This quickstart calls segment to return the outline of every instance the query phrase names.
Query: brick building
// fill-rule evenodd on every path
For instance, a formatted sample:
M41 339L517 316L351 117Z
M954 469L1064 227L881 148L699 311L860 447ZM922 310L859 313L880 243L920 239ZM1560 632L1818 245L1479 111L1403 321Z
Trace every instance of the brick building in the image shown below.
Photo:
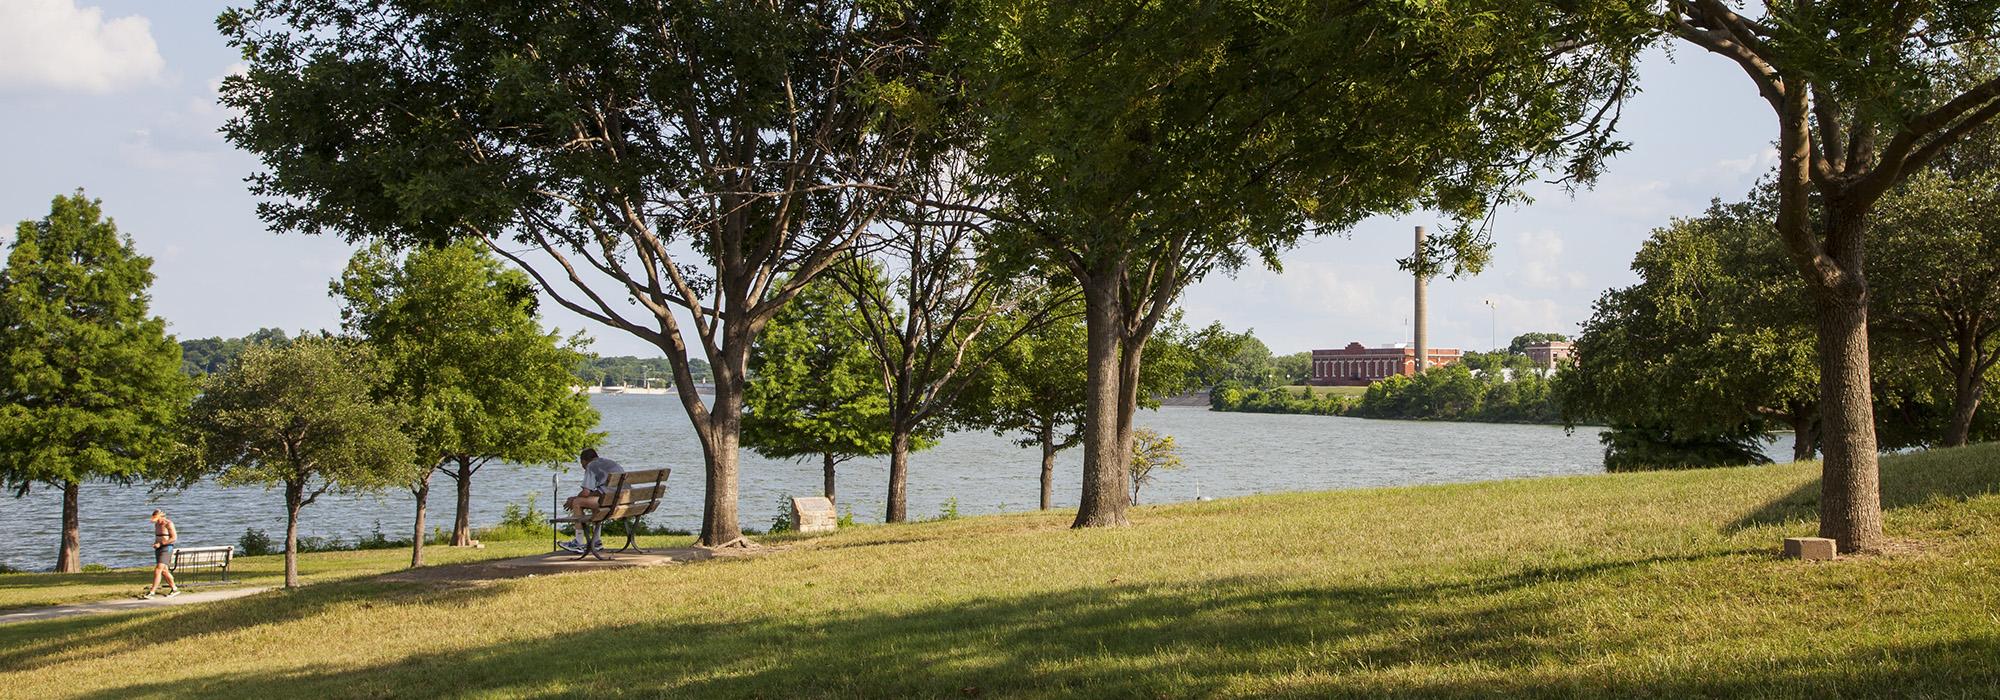
M1410 376L1416 374L1416 352L1414 348L1400 344L1394 347L1368 348L1357 342L1340 349L1317 349L1312 352L1312 365L1311 384L1326 386L1363 386L1395 374ZM1436 367L1459 361L1462 352L1454 348L1428 348L1429 366Z
M1545 341L1532 344L1525 347L1525 352L1537 368L1547 370L1555 369L1560 365L1572 361L1574 357L1573 343L1562 341Z

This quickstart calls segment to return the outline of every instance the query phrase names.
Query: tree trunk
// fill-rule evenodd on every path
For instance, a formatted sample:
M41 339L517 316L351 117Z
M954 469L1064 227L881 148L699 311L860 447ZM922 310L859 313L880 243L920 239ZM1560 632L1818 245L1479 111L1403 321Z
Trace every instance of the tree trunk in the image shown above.
M1821 367L1821 391L1819 407L1823 461L1819 535L1836 541L1840 552L1866 552L1878 548L1882 537L1882 520L1870 374L1865 283L1859 277L1859 260L1846 268L1853 278L1834 288L1817 288L1813 294L1818 320L1818 345Z
M1046 511L1052 509L1053 491L1053 472L1057 452L1055 442L1053 424L1044 423L1038 432L1041 451L1040 492L1040 510Z
M743 541L739 518L738 469L740 453L741 417L743 402L743 378L747 360L748 339L739 339L730 345L724 362L713 364L714 394L706 421L696 421L696 430L703 443L705 466L705 485L702 528L698 544L714 547Z
M823 495L831 503L836 502L836 465L835 454L825 452L822 456L823 478Z
M888 495L885 519L885 523L898 523L907 522L907 474L911 440L910 431L898 428L892 434L890 448L890 461Z
M1117 276L1106 273L1085 282L1087 353L1087 374L1083 441L1084 455L1081 498L1073 527L1123 526L1129 524L1126 513L1129 503L1126 454L1120 434L1121 380L1119 344L1122 327Z
M424 555L427 503L431 481L436 469L432 469L425 472L412 490L415 501L415 513L413 531L411 568L424 566Z
M81 571L80 556L80 529L79 500L80 484L74 481L66 481L61 484L62 493L61 533L56 573L77 573Z
M1814 458L1818 451L1819 436L1817 426L1817 420L1814 415L1808 414L1791 419L1791 424L1794 432L1793 455L1793 461L1798 462L1809 461Z
M474 472L471 466L471 459L463 457L452 457L459 464L455 480L456 484L456 509L453 533L450 545L456 547L470 546L472 543L470 523L471 486Z
M1954 402L1948 425L1942 440L1942 447L1958 447L1966 445L1969 441L1970 427L1980 404L1985 388L1982 374L1979 370L1979 359L1976 345L1961 342L1956 362L1957 366L1954 370Z
M299 587L299 578L297 568L297 524L303 498L302 485L288 484L286 488L287 516L284 556L284 585L288 590Z

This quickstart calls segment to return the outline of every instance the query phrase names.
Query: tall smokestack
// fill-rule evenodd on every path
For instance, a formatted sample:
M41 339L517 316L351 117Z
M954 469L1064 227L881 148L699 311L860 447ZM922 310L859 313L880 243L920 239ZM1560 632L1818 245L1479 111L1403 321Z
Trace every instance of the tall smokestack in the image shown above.
M1418 264L1415 274L1414 299L1414 339L1416 359L1416 372L1420 373L1426 369L1428 364L1428 346L1426 328L1427 304L1427 286L1423 268L1425 252L1426 232L1424 226L1415 226L1415 259Z

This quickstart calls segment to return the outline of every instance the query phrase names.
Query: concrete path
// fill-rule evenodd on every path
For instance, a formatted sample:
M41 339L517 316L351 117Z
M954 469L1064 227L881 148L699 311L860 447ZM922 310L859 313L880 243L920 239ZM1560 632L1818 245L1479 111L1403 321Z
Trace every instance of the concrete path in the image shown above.
M0 624L45 620L81 615L142 610L168 606L184 605L239 598L271 590L268 586L195 591L186 589L180 596L146 599L133 598L103 601L75 603L0 613Z

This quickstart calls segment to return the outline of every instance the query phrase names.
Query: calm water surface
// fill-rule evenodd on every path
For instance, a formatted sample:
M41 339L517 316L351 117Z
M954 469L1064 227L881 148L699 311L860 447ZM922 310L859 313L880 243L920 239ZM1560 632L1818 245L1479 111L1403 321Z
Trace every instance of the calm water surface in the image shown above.
M1571 435L1553 426L1388 421L1333 417L1210 412L1204 408L1169 407L1140 413L1138 424L1176 437L1188 469L1161 474L1141 492L1142 502L1157 503L1260 493L1472 481L1602 472L1597 431L1583 428ZM157 506L175 518L185 546L232 544L251 526L281 538L284 524L282 494L274 490L203 483L182 492L152 493L144 486L85 484L81 496L84 562L133 567L150 561L148 512ZM966 515L1035 509L1038 501L1039 451L989 433L959 433L912 457L909 512L913 518L933 517L948 498ZM699 527L702 474L699 446L675 396L594 395L608 438L599 451L630 469L670 467L669 498L648 522L686 529ZM353 539L379 529L395 538L407 535L414 499L401 490L377 495L328 494L301 512L301 535ZM23 498L0 498L0 519L11 531L0 543L0 561L12 567L41 570L52 566L59 540L60 494L42 490ZM475 475L473 525L496 523L508 503L532 502L548 511L553 474L566 491L575 491L576 468L494 463ZM769 460L744 451L740 476L742 523L747 528L767 528L785 496L819 493L819 464ZM887 483L887 459L855 460L840 465L839 500L862 521L880 522ZM1057 506L1074 508L1080 487L1081 449L1061 453L1056 478ZM434 482L429 521L434 526L450 526L453 482L440 475ZM1788 460L1789 449L1783 445L1767 450L1775 460Z

